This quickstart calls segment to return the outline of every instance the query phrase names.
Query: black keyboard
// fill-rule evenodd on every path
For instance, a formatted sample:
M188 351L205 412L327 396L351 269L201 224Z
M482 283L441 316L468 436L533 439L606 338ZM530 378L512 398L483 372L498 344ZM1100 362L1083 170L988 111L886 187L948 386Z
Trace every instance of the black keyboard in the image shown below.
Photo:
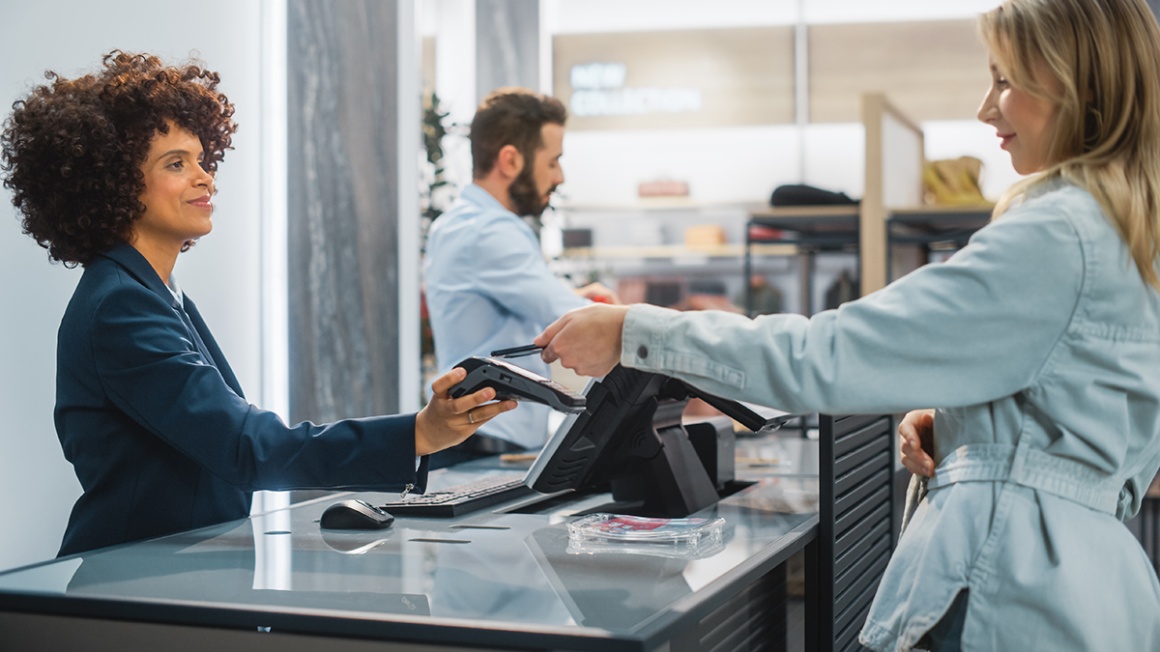
M495 474L423 494L410 494L401 500L380 505L381 508L395 515L451 517L473 512L489 506L515 498L536 493L524 484L525 471L516 473Z

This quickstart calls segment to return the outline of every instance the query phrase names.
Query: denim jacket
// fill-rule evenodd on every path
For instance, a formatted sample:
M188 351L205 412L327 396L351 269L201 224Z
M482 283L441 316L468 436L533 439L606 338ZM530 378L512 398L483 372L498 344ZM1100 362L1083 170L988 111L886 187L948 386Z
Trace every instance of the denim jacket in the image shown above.
M1121 521L1135 514L1160 462L1160 295L1143 281L1120 236L1089 192L1056 180L1038 185L1019 205L974 235L969 244L945 263L923 267L878 292L813 317L774 315L752 319L725 313L679 313L649 306L632 307L623 326L622 364L676 376L711 392L796 412L889 413L934 406L936 472L901 539L878 590L860 640L874 650L909 650L940 618L961 590L970 589L963 641L966 650L1160 650L1160 584L1141 547Z

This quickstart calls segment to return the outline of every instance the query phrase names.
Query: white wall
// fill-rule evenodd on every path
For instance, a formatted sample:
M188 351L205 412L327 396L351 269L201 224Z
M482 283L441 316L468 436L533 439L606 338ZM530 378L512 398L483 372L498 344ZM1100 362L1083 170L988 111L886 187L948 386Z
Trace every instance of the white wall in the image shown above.
M46 68L70 76L96 68L102 54L112 49L153 52L169 60L186 59L193 50L223 77L221 88L236 105L240 129L220 169L214 232L179 260L176 272L184 289L196 300L251 400L260 398L259 213L261 3L203 0L195 5L144 0L119 0L115 4L81 0L0 0L0 105L6 117L13 102L42 81ZM81 271L50 265L44 251L20 231L17 215L5 190L0 207L0 357L0 409L5 425L0 431L0 569L54 557L72 505L81 490L60 449L52 423L56 328Z
M778 184L805 183L861 197L864 185L864 145L861 124L808 125L802 131L793 125L672 131L567 131L564 164L567 180L561 189L566 205L580 206L637 204L636 183L665 177L690 183L690 198L695 204L764 203ZM791 25L801 19L809 23L862 22L970 18L999 4L997 0L958 0L952 3L923 0L801 0L720 0L711 4L692 0L635 0L629 4L619 0L543 0L546 30L556 34ZM942 121L922 124L926 137L928 159L947 158L969 155L984 160L983 192L992 199L1017 179L1006 154L999 149L992 129L974 121ZM980 101L986 88L979 88Z
M772 179L797 178L799 137L797 128L792 126L772 126L723 129L665 130L642 132L595 131L591 132L566 131L563 164L566 180L560 191L567 204L586 206L603 205L629 205L637 202L637 183L644 181L671 179L689 182L691 199L705 204L768 201Z
M874 3L863 0L716 0L709 4L701 0L585 0L541 0L556 21L548 27L557 33L584 33L749 26L794 24L801 18L810 23L837 23L949 19L973 16L999 5L999 0L956 0L952 2L932 2L928 0L880 0Z

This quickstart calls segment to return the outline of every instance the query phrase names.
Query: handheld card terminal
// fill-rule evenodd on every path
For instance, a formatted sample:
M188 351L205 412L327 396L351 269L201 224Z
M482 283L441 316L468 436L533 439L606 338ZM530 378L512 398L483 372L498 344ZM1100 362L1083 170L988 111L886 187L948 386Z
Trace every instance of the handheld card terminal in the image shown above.
M472 356L457 364L468 372L466 378L451 388L450 393L454 399L490 387L495 389L497 400L511 399L543 403L558 411L576 413L585 411L586 397L574 392L560 384L518 366L491 357Z

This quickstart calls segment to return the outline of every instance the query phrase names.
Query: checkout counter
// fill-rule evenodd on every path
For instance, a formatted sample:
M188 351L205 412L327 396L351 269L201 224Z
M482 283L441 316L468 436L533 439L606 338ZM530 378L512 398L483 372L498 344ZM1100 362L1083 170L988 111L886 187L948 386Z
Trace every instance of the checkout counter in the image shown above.
M739 441L737 479L751 484L696 514L726 519L722 543L710 549L659 549L633 544L612 551L581 552L571 548L565 523L577 512L599 505L608 495L592 494L567 500L526 497L453 519L398 517L390 529L374 531L321 530L318 521L323 510L337 499L358 496L378 505L394 497L383 493L334 494L243 520L46 562L0 574L0 636L5 650L100 649L103 641L113 649L213 650L218 649L437 650L460 649L674 650L787 648L787 559L814 543L818 534L818 442L787 433ZM492 457L430 474L430 489L514 468ZM807 569L806 591L815 590L814 570Z

